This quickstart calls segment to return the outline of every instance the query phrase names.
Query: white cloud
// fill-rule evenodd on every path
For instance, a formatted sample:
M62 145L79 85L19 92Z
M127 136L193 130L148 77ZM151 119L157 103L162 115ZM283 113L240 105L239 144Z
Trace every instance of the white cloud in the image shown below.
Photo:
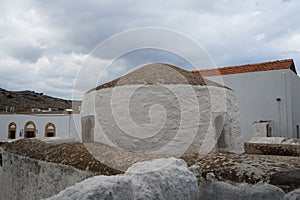
M300 66L300 39L299 14L300 1L263 0L259 1L254 0L246 1L233 0L201 1L196 0L150 1L145 0L101 1L94 0L82 1L40 1L36 0L20 1L0 1L0 87L17 90L26 89L34 90L51 95L69 98L77 73L88 54L96 45L114 34L130 29L150 26L173 29L189 36L204 46L217 65L221 66L288 58L293 58ZM135 68L138 61L121 59L111 71L106 71L102 80L107 81L130 70L130 64ZM86 83L78 93L91 85ZM96 62L105 63L111 61L104 59ZM149 60L155 60L150 56Z
M0 60L0 72L1 76L0 85L7 89L16 90L34 90L38 92L43 92L47 91L47 94L59 97L68 98L72 98L72 91L73 87L76 77L77 72L80 68L87 56L80 54L71 53L69 54L58 54L54 56L44 56L38 59L37 63L24 62L12 57L7 57Z

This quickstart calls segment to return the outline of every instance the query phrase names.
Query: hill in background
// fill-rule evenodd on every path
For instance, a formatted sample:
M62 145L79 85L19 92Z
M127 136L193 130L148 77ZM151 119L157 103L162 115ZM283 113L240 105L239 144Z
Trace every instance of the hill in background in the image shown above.
M8 91L4 89L0 88L0 112L30 112L33 110L31 109L49 110L50 107L52 111L63 111L66 109L71 109L72 107L72 102L71 100L67 100L56 98L49 96L45 95L42 93L37 93L33 91ZM81 104L81 101L74 101L75 109L76 111Z

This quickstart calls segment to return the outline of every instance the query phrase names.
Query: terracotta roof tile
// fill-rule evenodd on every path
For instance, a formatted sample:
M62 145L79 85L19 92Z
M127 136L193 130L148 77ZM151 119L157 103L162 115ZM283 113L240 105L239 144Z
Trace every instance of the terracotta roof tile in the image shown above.
M275 70L286 69L290 69L295 73L297 74L296 69L294 63L292 59L289 59L285 60L281 60L266 62L253 64L249 64L237 66L232 66L219 68L213 69L208 69L192 71L192 73L203 76L211 76L226 75L244 73L256 72L265 71Z

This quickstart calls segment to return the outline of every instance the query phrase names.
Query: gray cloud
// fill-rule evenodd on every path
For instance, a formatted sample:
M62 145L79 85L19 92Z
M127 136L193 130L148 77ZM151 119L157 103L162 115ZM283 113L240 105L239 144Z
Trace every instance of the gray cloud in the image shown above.
M10 55L15 58L26 62L37 62L37 61L41 56L43 51L44 50L38 47L32 46L23 45L25 46L15 46L14 49L10 49L9 55Z
M111 36L120 32L135 28L148 27L159 27L176 30L192 38L204 47L218 66L234 65L280 59L291 58L295 60L296 66L300 64L299 52L300 48L299 1L264 0L237 1L239 0L227 1L219 0L211 2L194 0L184 1L179 0L169 1L148 1L144 0L138 1L129 0L115 1L98 0L78 1L67 0L63 1L40 1L36 0L16 1L0 1L0 87L16 90L23 90L27 89L65 98L71 98L73 85L76 80L76 74L92 49L98 44ZM179 66L185 65L183 61L167 55L160 57L155 53L141 54L123 57L111 70L107 71L103 80L107 81L111 80L144 62L166 60Z

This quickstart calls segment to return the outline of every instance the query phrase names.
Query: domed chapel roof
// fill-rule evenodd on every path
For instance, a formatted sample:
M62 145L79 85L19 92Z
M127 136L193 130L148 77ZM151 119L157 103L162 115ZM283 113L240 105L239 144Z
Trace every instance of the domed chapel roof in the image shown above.
M152 64L146 65L132 72L114 80L98 86L90 91L124 85L136 85L140 84L147 85L170 84L178 84L199 85L203 85L220 87L224 87L224 86L215 82L206 79L201 76L197 75L193 73L177 67L173 66L169 64L159 63Z

